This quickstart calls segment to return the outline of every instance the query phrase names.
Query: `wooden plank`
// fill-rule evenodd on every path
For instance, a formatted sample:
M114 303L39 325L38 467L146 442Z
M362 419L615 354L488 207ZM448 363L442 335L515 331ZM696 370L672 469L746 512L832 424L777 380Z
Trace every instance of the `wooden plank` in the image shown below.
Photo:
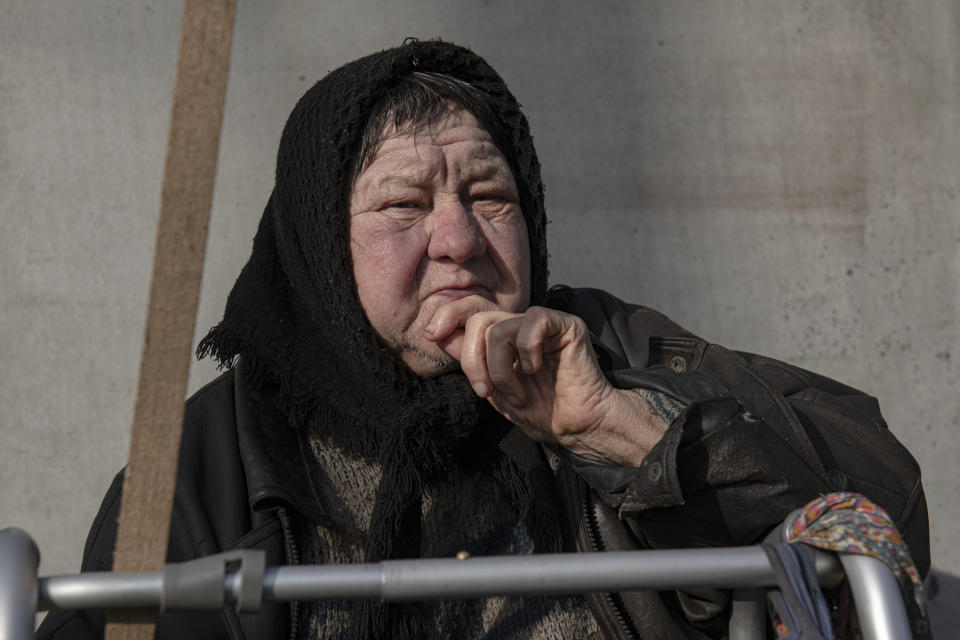
M151 288L128 462L125 476L114 562L114 571L156 571L165 561L194 328L217 161L236 0L185 0ZM108 622L106 637L110 640L153 639L154 624Z

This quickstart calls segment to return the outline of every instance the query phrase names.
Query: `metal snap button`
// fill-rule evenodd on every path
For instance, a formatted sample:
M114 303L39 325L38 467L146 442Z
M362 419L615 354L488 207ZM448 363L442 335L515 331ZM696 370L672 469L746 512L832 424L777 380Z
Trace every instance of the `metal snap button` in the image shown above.
M559 470L561 466L561 461L560 457L554 454L549 457L549 464L552 470L555 471Z
M670 359L669 365L672 370L676 372L682 372L686 371L687 367L687 362L685 358L680 356L675 356Z
M663 473L661 462L655 461L650 464L648 471L648 476L650 480L655 482L659 480Z
M846 489L848 485L848 480L845 474L841 470L833 469L827 472L827 481L829 486L835 491L841 491Z

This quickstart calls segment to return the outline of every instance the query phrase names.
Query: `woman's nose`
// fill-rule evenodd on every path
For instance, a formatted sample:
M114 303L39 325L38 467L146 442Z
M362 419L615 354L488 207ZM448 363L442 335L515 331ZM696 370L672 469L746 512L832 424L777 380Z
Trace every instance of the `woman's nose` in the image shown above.
M430 215L430 238L427 256L435 260L450 259L457 263L463 263L486 252L486 241L475 217L458 197L435 201L434 208Z

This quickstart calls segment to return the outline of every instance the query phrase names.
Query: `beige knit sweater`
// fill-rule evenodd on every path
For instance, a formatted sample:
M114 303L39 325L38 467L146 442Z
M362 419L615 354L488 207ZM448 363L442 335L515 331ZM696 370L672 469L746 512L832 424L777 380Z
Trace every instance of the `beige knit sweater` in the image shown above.
M458 468L456 473L425 488L422 511L421 557L453 557L462 550L474 556L489 555L529 554L536 551L522 519L491 474L479 472L470 473ZM423 604L423 616L431 619L438 638L569 639L600 638L599 630L583 598L574 596L516 598L496 596L470 600L449 600ZM304 564L362 563L366 536L380 478L380 467L378 463L352 456L318 437L310 436L310 442L316 461L315 476L330 484L328 495L340 495L342 510L336 517L340 521L336 526L301 522L296 532ZM350 625L352 602L322 601L302 604L298 626L300 638L340 638Z

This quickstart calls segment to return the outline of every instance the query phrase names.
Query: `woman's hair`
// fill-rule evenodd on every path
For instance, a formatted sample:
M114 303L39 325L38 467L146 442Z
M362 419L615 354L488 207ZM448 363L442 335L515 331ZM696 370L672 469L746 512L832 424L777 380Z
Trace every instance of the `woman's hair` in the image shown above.
M470 112L491 136L495 145L505 156L513 174L517 177L518 159L504 126L498 117L488 95L477 87L452 76L440 73L416 71L405 76L387 90L373 108L367 120L351 170L350 179L347 184L352 185L364 168L370 155L388 132L391 136L409 134L424 126L437 123L448 113L452 104L463 108Z

